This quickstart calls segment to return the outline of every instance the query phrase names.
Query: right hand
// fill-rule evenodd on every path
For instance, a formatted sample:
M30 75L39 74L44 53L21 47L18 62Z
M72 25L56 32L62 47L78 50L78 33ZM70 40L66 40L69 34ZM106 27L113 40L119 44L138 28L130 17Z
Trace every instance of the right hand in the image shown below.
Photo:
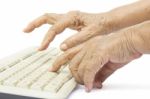
M86 89L87 92L91 91L93 87L101 88L104 81L117 70L132 61L142 56L144 54L140 51L145 49L144 46L146 46L146 42L149 46L149 37L147 29L144 27L147 27L142 25L138 26L139 25L136 26L127 28L120 31L103 36L98 36L94 37L83 44L81 44L66 51L58 57L54 63L52 68L49 70L54 72L60 69L61 66L67 63L69 63L69 67L72 74L78 83L83 84L85 85ZM142 35L147 33L147 36L142 36L143 38L141 38L141 33ZM141 29L142 29L141 26L144 28L141 32L140 28ZM145 41L148 36L148 41L145 42ZM143 39L144 39L144 43L143 44Z
M113 26L117 23L116 18L114 20L114 15L113 17L111 13L109 13L93 14L85 13L77 11L71 11L66 14L62 14L48 13L41 16L30 23L29 24L24 30L24 32L32 32L34 29L39 27L44 24L51 24L53 25L48 31L44 38L40 48L39 49L39 50L43 50L47 48L49 46L50 42L52 42L56 35L62 32L67 28L73 29L78 31L78 33L72 36L67 39L61 44L60 48L65 51L66 50L84 42L92 37L99 35L102 35L112 31L117 27Z

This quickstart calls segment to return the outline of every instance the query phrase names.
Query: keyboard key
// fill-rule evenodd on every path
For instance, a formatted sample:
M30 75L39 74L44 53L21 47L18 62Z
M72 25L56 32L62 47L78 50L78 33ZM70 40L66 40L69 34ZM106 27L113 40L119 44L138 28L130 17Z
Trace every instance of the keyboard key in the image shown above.
M27 88L34 82L42 75L47 72L49 67L52 66L52 63L50 58L49 61L46 63L42 65L44 66L40 65L42 66L40 67L33 72L22 80L17 84L18 87L22 87ZM52 56L49 56L49 53L48 56L50 57ZM44 60L46 60L45 58Z
M22 60L36 53L37 52L37 48L36 47L33 47L26 49L9 57L6 58L1 61L0 62L0 72L1 72L16 64Z
M53 48L48 49L50 50L41 51L37 51L37 49L35 48L30 48L30 49L23 51L12 56L8 58L6 58L1 61L0 62L0 94L1 92L8 93L6 92L16 95L14 94L32 97L51 99L65 99L71 92L75 87L76 85L76 83L70 72L68 67L67 64L63 65L60 70L59 70L56 72L50 72L48 71L49 69L53 64L53 63L56 59L62 53L59 49Z
M58 94L64 95L64 97L69 95L70 92L75 88L77 84L74 78L71 79L62 86L58 92Z
M41 76L37 81L32 84L30 88L33 89L38 90L42 90L44 86L46 86L48 83L49 82L58 75L56 74L58 73L51 72L47 72Z
M70 79L71 79L72 76L70 72L66 71L63 71L59 73L56 77L57 78L55 78L51 81L50 82L47 86L45 86L44 90L47 91L54 93L56 93L64 83Z
M4 85L10 85L15 86L17 82L18 82L22 79L27 75L38 68L39 67L41 66L51 58L50 55L51 54L48 54L46 55L43 53L45 56L42 57L44 58L41 58L32 64L23 69L11 77L5 81L4 80ZM46 51L45 51L46 53L48 52ZM41 53L40 51L39 53ZM29 60L28 62L30 62Z
M45 55L48 51L42 51L44 52L39 52L34 55L30 57L25 60L24 60L12 67L7 69L7 70L1 73L0 74L0 82L1 82L9 77L13 75L19 71L27 67L29 67L27 66L33 63L33 62L37 60L41 57Z

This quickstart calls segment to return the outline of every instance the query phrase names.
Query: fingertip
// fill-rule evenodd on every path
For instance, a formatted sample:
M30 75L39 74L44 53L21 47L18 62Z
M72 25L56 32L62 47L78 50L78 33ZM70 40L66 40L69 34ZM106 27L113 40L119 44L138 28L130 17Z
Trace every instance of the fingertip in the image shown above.
M39 47L38 50L39 51L41 51L46 50L42 47Z
M27 27L23 29L23 32L28 33L34 30L34 29Z
M24 27L23 32L28 33L29 32L27 28L25 28Z
M90 89L86 87L85 86L85 91L89 93L91 90L92 89Z
M60 47L61 50L65 50L64 51L68 49L68 46L65 44L61 44Z
M89 90L86 86L85 88L85 91L88 92L89 92Z
M48 70L52 72L57 72L60 68L58 66L58 68L54 66Z
M49 70L49 72L56 72L57 70L52 67L50 67Z
M54 72L55 70L55 65L51 65L53 66L50 66L48 70L51 72Z
M93 84L89 83L91 84L85 84L85 88L86 92L90 92L92 90L93 86Z
M103 88L102 87L102 83L100 82L96 82L94 83L94 87L95 87L99 89Z
M43 51L43 50L47 49L49 44L45 41L43 41L41 45L38 49L39 51Z
M50 72L52 72L52 67L51 67L47 70Z

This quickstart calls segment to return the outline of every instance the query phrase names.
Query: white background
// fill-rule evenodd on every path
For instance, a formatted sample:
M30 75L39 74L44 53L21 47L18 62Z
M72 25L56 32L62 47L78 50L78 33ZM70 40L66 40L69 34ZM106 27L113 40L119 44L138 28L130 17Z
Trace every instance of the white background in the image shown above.
M45 25L36 30L30 34L25 34L21 31L27 24L29 22L35 18L47 12L56 13L65 13L72 10L77 10L94 13L98 13L102 12L107 11L116 7L130 3L135 1L137 0L0 0L0 58L9 55L22 49L26 48L30 46L40 45L40 43L44 35L50 26L49 25ZM78 87L69 97L69 99L108 99L112 98L115 99L130 99L134 98L139 99L150 99L150 76L149 78L150 72L150 62L149 60L150 56L149 55L145 55L141 57L141 58L134 61L127 65L123 68L119 70L114 74L104 83L104 86L102 90L95 89L91 92L87 94L84 90L84 87ZM70 35L71 35L76 31L67 30L57 37L51 45L52 46L59 46L60 43L66 38Z

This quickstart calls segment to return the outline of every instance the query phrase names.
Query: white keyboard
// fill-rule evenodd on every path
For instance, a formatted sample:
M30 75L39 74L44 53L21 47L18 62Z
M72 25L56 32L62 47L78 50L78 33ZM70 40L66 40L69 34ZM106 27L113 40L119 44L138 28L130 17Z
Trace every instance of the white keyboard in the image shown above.
M24 50L9 57L5 58L0 61L0 93L12 94L13 95L23 96L48 99L66 99L67 97L72 91L76 86L77 83L76 83L69 70L67 66L62 66L60 70L57 72L49 72L48 70L56 58L56 57L62 53L61 51L55 48L51 48L47 50L38 52L36 47L32 47Z

